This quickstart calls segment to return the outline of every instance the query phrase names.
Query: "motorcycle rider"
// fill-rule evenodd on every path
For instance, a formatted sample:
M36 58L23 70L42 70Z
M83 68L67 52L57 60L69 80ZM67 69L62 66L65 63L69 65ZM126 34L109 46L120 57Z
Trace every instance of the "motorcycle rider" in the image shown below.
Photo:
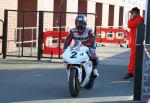
M84 45L88 47L89 48L89 52L88 54L90 58L93 63L93 73L95 78L98 78L99 76L99 74L96 67L97 67L98 63L98 57L97 57L95 52L96 50L96 43L94 34L92 30L88 27L87 26L87 20L86 16L82 14L78 14L75 20L75 25L76 27L71 29L69 35L68 35L64 44L64 50L69 46L72 40L76 41L75 42L75 43L79 41Z

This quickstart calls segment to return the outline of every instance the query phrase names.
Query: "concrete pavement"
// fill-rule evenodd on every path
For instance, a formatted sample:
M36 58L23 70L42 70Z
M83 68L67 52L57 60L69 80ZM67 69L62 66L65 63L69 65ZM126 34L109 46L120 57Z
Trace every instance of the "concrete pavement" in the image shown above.
M8 58L4 60L0 58L0 103L141 103L132 101L133 97L133 79L125 80L122 79L124 75L125 75L127 71L127 67L129 60L129 49L123 48L110 48L102 47L97 49L97 53L101 60L99 65L98 68L100 74L100 78L95 81L95 83L94 87L90 90L81 89L79 96L76 98L72 98L70 95L67 83L67 80L65 72L64 65L60 62L63 60L53 60L51 61L43 60L39 62L35 59L23 58Z

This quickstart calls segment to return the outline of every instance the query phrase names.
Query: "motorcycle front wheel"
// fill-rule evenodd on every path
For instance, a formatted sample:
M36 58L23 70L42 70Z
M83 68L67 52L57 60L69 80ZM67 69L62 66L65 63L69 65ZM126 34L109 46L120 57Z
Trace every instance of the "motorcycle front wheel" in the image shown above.
M76 68L70 68L70 73L69 82L69 86L70 92L72 97L77 97L79 93L80 87L80 85L78 77L78 72Z

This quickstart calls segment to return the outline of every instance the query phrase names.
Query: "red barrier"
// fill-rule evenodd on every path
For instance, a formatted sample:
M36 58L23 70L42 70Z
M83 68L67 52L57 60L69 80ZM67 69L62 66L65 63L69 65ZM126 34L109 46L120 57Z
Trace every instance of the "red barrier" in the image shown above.
M43 43L43 48L44 46L43 50L43 54L51 54L52 52L53 55L57 55L62 54L62 50L63 51L61 46L59 46L59 42L61 44L64 37L66 37L68 34L68 32L64 32L64 31L61 32L61 36L60 37L60 32L58 31L46 31L48 32L44 32Z
M128 32L125 31L127 30L121 29L105 28L96 28L96 42L99 43L114 43L122 45L123 44L127 44L129 47L129 39ZM43 43L43 54L49 54L53 53L51 54L56 55L62 54L62 46L61 46L63 38L65 38L68 34L68 32L62 31L61 34L61 38L60 36L60 32L58 31L46 31L48 32L44 32ZM60 46L59 44L60 42Z
M126 30L122 29L107 28L97 28L96 31L96 42L101 43L114 43L122 45L123 44L128 44L128 34Z

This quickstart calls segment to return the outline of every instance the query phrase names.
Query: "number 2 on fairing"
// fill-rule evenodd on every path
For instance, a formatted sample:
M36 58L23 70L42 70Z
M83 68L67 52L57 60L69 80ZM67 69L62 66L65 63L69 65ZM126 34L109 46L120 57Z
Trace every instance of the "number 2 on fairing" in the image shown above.
M78 52L74 51L70 53L72 54L70 58L76 58L77 53Z

